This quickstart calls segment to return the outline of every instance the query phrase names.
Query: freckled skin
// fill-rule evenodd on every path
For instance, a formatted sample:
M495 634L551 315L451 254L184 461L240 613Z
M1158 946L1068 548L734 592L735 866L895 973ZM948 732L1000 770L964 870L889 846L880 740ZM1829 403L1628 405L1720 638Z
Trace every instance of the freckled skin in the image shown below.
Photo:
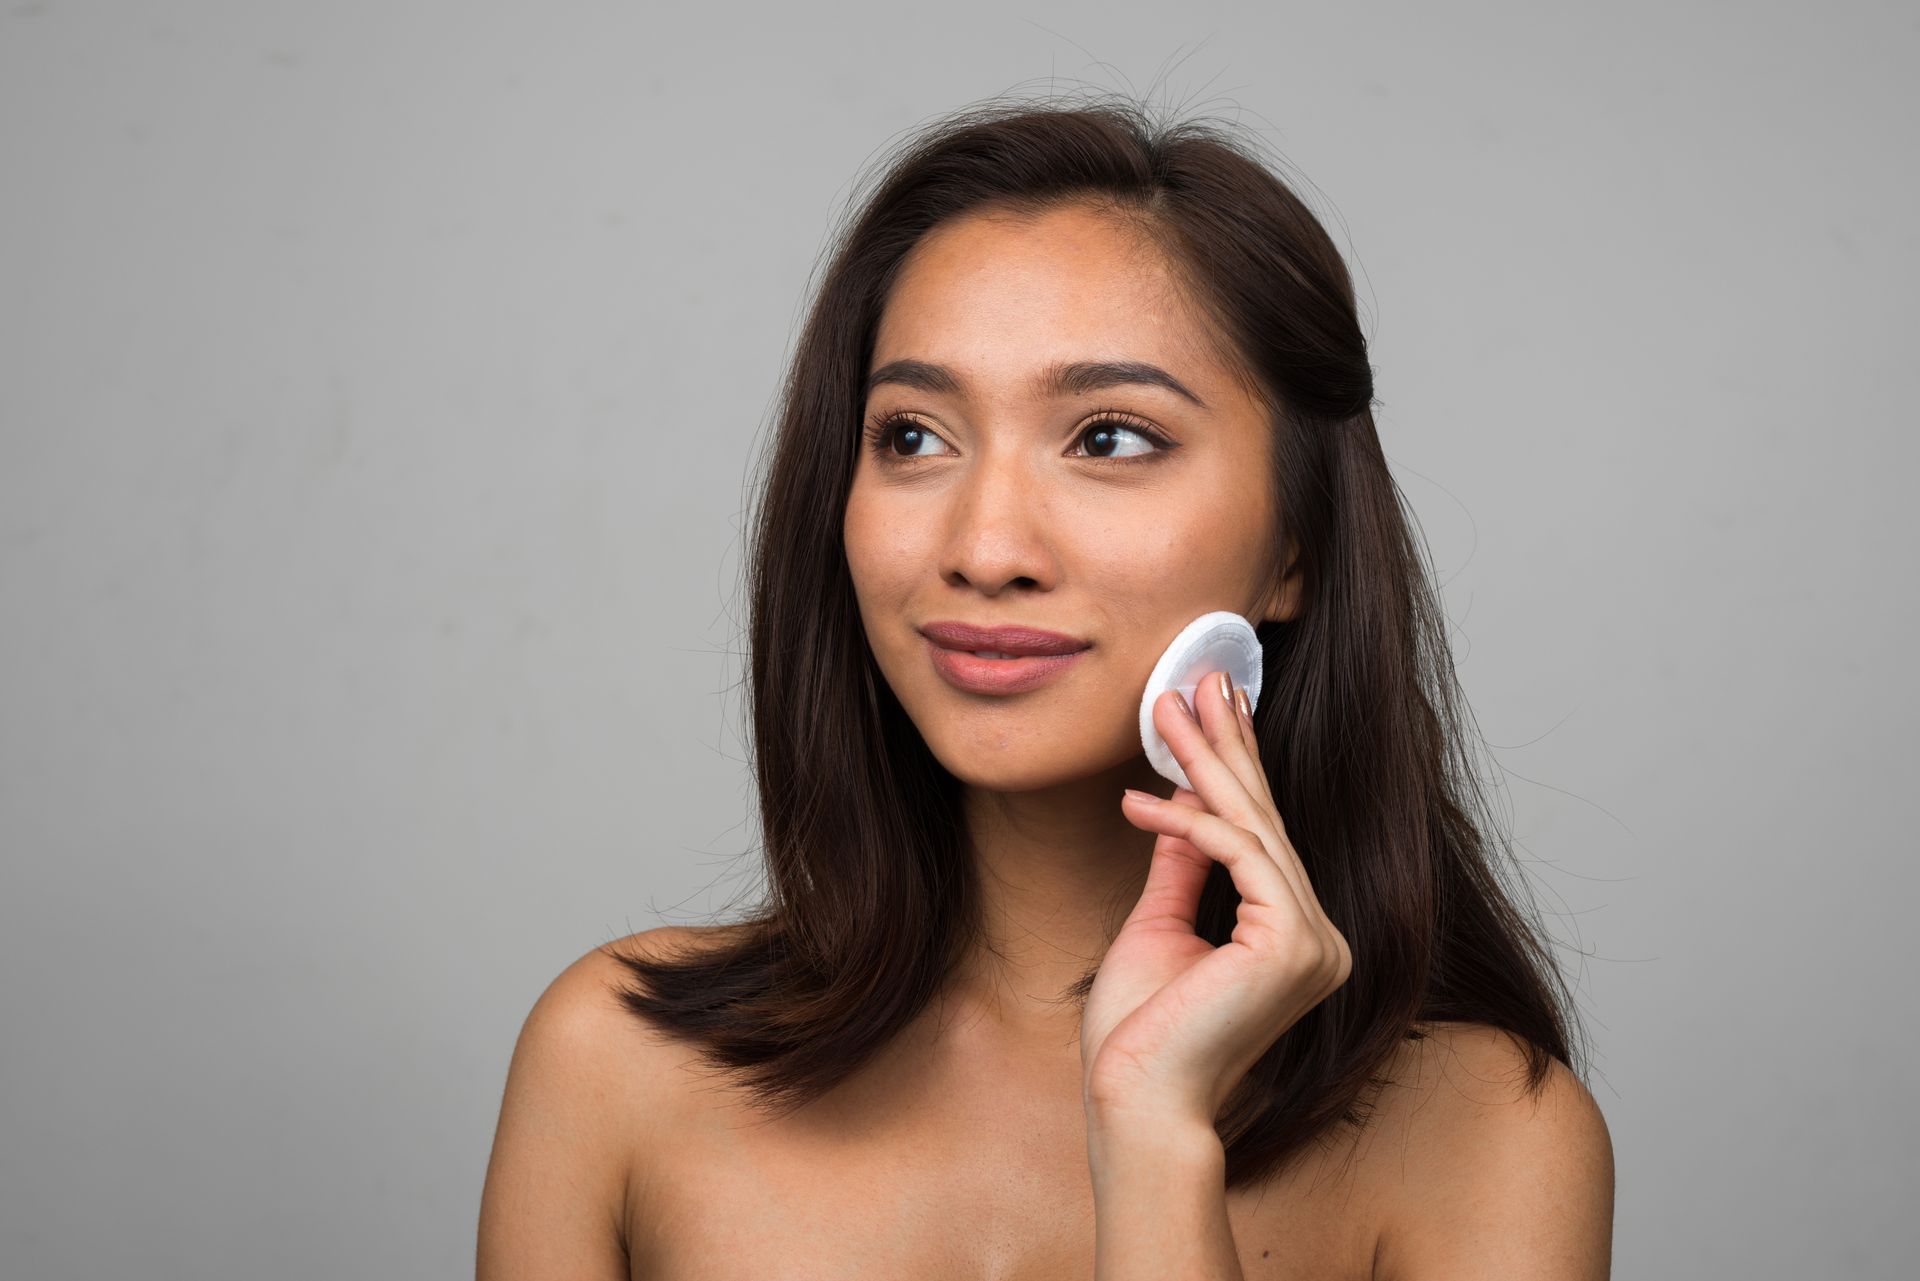
M934 230L911 253L882 314L870 369L907 357L950 366L962 377L966 395L952 397L884 383L871 393L864 419L904 412L925 435L889 441L884 461L862 445L844 521L845 546L866 632L882 672L938 759L965 784L1015 793L1098 775L1140 755L1137 697L1165 646L1194 616L1228 608L1253 621L1293 615L1297 581L1279 599L1266 594L1266 576L1277 556L1267 414L1236 378L1157 250L1125 225L1081 207L1028 219L977 213ZM1010 698L973 695L954 689L930 666L916 624L939 619L1036 625L1090 640L1094 648L1051 684ZM1199 395L1205 410L1166 388L1126 385L1052 399L1031 385L1043 367L1068 360L1139 360L1161 366ZM1152 439L1128 429L1103 438L1087 431L1103 407L1143 421L1177 446L1155 458Z

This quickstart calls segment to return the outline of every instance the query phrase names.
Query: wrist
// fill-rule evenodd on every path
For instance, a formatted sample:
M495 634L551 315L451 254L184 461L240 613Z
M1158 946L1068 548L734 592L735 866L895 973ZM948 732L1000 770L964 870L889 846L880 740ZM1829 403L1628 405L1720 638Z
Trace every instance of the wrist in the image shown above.
M1147 1109L1087 1109L1087 1131L1089 1162L1097 1178L1104 1169L1117 1165L1158 1167L1169 1170L1224 1170L1226 1150L1212 1122L1186 1113Z
M1083 1107L1089 1132L1115 1136L1160 1133L1191 1136L1216 1135L1214 1119L1195 1104L1182 1099L1170 1099L1163 1094L1156 1096L1148 1093L1118 1094L1111 1092L1101 1095L1083 1089Z
M1111 1098L1100 1108L1088 1103L1088 1149L1095 1214L1095 1281L1159 1281L1171 1277L1241 1279L1243 1275L1226 1200L1226 1150L1213 1124L1190 1109L1153 1105L1114 1107Z

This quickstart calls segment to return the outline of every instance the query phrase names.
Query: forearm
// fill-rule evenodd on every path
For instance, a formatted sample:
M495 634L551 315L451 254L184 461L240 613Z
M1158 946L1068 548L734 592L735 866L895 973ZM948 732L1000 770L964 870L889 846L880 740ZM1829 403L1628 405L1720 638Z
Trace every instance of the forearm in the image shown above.
M1088 1127L1089 1156L1095 1200L1095 1281L1244 1281L1226 1208L1224 1147L1211 1125L1116 1120L1105 1123L1090 1117Z

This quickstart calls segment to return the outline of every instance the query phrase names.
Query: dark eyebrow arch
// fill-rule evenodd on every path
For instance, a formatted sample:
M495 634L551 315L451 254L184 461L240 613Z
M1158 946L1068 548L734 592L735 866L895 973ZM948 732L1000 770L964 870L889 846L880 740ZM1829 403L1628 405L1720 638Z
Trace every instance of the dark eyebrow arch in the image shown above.
M1142 361L1081 361L1058 363L1045 369L1035 381L1039 390L1048 396L1075 395L1122 385L1158 386L1170 390L1202 409L1208 408L1204 401L1171 374L1157 366ZM900 359L877 368L867 379L866 395L885 382L937 394L964 396L964 382L950 367L914 359Z

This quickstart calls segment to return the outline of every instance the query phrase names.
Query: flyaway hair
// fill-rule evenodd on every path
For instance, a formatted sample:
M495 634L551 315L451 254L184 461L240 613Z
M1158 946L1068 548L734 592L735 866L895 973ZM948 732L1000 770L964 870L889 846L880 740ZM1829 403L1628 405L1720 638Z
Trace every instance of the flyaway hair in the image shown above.
M1277 1039L1216 1116L1231 1188L1262 1180L1337 1124L1363 1122L1383 1065L1425 1022L1477 1022L1507 1030L1529 1050L1528 1088L1538 1088L1555 1058L1569 1064L1574 1005L1547 943L1521 906L1524 886L1474 767L1475 732L1457 685L1439 596L1375 429L1373 378L1348 269L1317 217L1235 129L1209 121L1157 122L1130 99L988 103L954 112L911 136L857 195L833 241L786 378L749 532L747 693L766 880L766 897L750 917L675 955L635 956L608 945L632 976L621 1000L650 1026L692 1045L774 1115L816 1099L863 1064L923 1010L979 936L979 906L956 780L937 762L881 676L865 637L841 539L877 322L903 258L934 226L988 209L1018 218L1073 204L1117 218L1163 254L1273 424L1272 479L1283 528L1272 559L1293 539L1305 590L1297 618L1260 624L1263 692L1256 715L1263 769L1323 908L1352 948L1351 979ZM1228 941L1239 899L1224 866L1214 865L1202 896L1196 930L1217 946ZM1061 997L1084 1001L1093 973Z

